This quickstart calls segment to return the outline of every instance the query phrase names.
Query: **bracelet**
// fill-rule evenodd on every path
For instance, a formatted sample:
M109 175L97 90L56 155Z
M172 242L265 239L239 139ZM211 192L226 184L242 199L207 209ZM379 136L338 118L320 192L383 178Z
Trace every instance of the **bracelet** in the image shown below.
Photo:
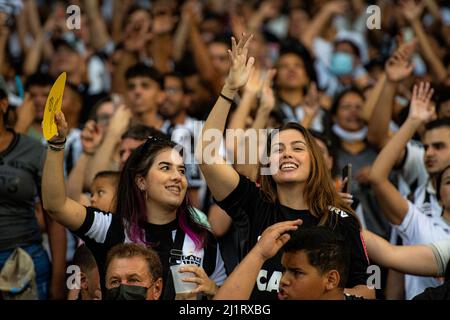
M220 97L221 97L231 103L235 102L234 101L234 100L226 96L221 93L220 92Z
M58 147L50 145L48 146L50 149L50 150L58 152L61 151L62 151L66 148L64 146Z
M58 146L63 145L66 143L66 139L65 137L64 141L58 142L52 142L48 141L46 142L50 145Z

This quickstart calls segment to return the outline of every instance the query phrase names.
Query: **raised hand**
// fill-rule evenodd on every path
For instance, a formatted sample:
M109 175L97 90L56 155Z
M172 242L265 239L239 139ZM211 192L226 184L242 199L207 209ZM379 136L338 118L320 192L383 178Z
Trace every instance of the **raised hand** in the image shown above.
M320 98L318 93L317 86L314 82L312 82L306 95L305 100L304 110L307 116L311 118L314 118L317 114L320 108Z
M132 113L130 109L124 105L120 105L117 109L111 118L109 123L108 130L108 135L113 135L116 139L120 139L122 135L127 129L129 125L132 115Z
M260 108L270 109L271 110L274 108L275 104L275 97L274 92L272 88L272 81L276 73L276 69L270 69L267 73L265 78L263 82L261 93Z
M126 26L124 34L124 46L126 50L133 52L138 52L144 50L147 43L152 40L154 35L151 31L151 25L149 20L145 19L145 20L133 23L130 23Z
M260 256L263 260L267 260L276 255L276 254L281 248L285 244L290 240L290 236L287 232L296 230L302 222L301 218L296 220L280 222L273 225L267 228L263 233L255 246L252 250Z
M412 98L408 117L409 119L419 121L423 123L426 123L432 120L435 114L435 110L434 106L431 102L431 98L434 92L434 91L430 86L430 82L422 82L418 85L414 85L413 94Z
M323 10L327 13L332 15L337 14L344 14L348 11L349 7L348 3L346 1L342 0L333 0L335 1L328 2L323 6Z
M91 154L95 153L101 142L103 137L103 130L101 126L97 125L94 120L89 120L84 127L80 137L83 150L86 154Z
M58 112L55 116L55 122L57 126L57 131L58 131L57 135L56 135L49 140L50 143L60 143L64 141L65 141L69 131L67 122L63 113L62 112Z
M182 6L181 13L181 17L182 21L185 21L196 26L200 24L203 19L202 14L202 8L201 3L195 0L187 0Z
M264 80L261 75L261 72L259 68L254 68L250 74L249 78L245 86L245 93L250 93L248 94L256 95L261 92L264 81Z
M385 66L385 70L388 78L390 81L397 82L401 81L407 78L412 74L413 70L413 66L410 62L409 53L404 47L404 49L400 49L395 52L388 60Z
M400 51L407 56L407 59L411 59L417 48L418 43L418 39L415 37L408 42L405 42L403 38L403 34L396 36L397 47L398 47L396 51Z
M237 36L244 33L247 28L245 22L244 18L234 11L230 12L230 24L233 36Z
M153 21L152 30L153 35L160 35L168 33L172 31L177 21L176 17L168 13L169 14L160 15L155 17Z
M401 6L404 17L410 22L419 18L420 18L421 15L424 9L424 3L420 0L417 2L414 0L402 0L401 2Z
M237 90L244 86L247 82L254 65L255 59L252 57L248 58L248 48L253 35L249 35L244 34L237 44L235 39L236 38L232 37L232 49L228 51L231 63L230 71L226 80L226 85L229 89L233 90Z
M23 103L18 109L17 107L17 119L15 128L16 132L24 133L29 129L32 124L34 120L36 111L34 103L29 94L30 93L26 93L25 96Z
M274 18L279 14L280 10L280 9L275 2L270 0L265 0L260 6L258 10L258 11L265 19L268 18Z

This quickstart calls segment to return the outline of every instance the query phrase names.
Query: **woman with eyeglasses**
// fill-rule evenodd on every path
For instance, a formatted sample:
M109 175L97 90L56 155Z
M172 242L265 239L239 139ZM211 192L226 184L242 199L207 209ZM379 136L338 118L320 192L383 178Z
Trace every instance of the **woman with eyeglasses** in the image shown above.
M367 288L367 268L369 264L360 233L360 225L352 210L339 195L335 188L321 152L311 133L299 124L290 122L268 137L267 146L268 163L265 171L266 175L261 175L261 188L239 173L220 156L218 148L211 148L207 137L216 132L220 138L224 130L232 99L239 89L246 84L254 62L254 57L247 58L251 36L244 36L238 43L232 38L232 49L229 53L231 61L231 69L220 96L212 110L203 128L203 137L197 149L197 156L200 161L200 168L215 199L223 210L232 218L233 222L246 225L248 229L244 240L250 249L255 245L263 231L269 226L281 221L302 219L302 227L326 225L342 236L351 251L351 258L349 262L350 273L345 285L346 293L374 298L374 290ZM251 299L276 299L282 274L281 253L264 263L259 273ZM301 269L296 273L301 277Z
M54 117L59 133L49 141L42 182L43 200L44 207L54 219L68 228L83 239L96 258L101 275L104 279L104 264L108 250L117 244L132 242L152 247L159 254L163 267L163 299L174 299L175 295L172 277L169 273L171 264L189 264L181 271L194 272L184 281L198 283L197 287L192 293L201 293L209 298L213 296L226 277L224 266L217 243L205 225L201 223L196 212L190 205L186 196L187 182L185 175L185 166L180 148L172 141L158 137L149 137L146 142L135 150L128 159L121 173L117 195L116 213L104 212L96 208L84 206L66 196L65 183L63 173L63 154L67 131L67 125L63 113L59 113ZM123 290L129 289L125 284ZM135 285L139 285L138 278Z

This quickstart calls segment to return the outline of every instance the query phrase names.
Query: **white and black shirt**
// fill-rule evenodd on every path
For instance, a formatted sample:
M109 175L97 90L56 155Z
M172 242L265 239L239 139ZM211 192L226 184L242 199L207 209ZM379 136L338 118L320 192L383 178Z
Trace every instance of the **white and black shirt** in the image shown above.
M406 197L427 216L440 216L442 213L442 209L436 197L436 193L425 167L424 162L424 148L419 142L411 141L407 145L405 151L406 152L404 161L399 172L399 190L402 195Z
M183 231L179 226L178 218L176 220L164 225L157 225L146 222L142 226L145 232L146 242L151 244L152 248L157 252L161 260L163 267L163 299L169 300L174 299L173 282L169 276L170 264L176 262L171 260L171 254L174 251L178 252L179 259L186 263L188 262L193 263L204 268L209 277L219 285L223 283L226 277L224 265L217 242L208 231L207 245L203 248L197 249L193 240L187 235ZM120 215L102 211L92 207L87 207L86 218L82 225L75 233L78 236L83 239L88 247L92 252L96 259L99 267L100 274L104 276L105 264L107 252L114 246L121 243L131 242L124 229Z
M400 225L394 225L394 228L399 234L402 239L404 245L408 245L427 244L442 240L450 239L450 223L442 217L431 216L427 216L420 211L417 206L408 201L408 211L406 215L403 219ZM407 299L411 299L418 294L422 292L429 287L435 287L441 284L439 281L432 277L423 277L407 275L405 277L405 290Z

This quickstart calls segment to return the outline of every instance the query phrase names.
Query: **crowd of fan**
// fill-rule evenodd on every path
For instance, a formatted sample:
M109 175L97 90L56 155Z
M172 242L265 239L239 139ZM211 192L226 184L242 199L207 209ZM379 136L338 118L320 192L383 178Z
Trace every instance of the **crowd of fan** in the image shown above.
M0 299L336 299L448 299L450 295L450 111L450 5L445 0L267 0L263 1L177 0L80 0L76 1L0 0L0 279ZM53 118L59 134L47 141L41 128L47 100L54 81L64 71L67 75L61 112ZM174 272L190 274L184 282L196 284L194 291L180 295ZM234 138L210 142L214 132L227 137L230 130ZM369 265L380 265L375 283ZM182 264L181 272L173 267Z

